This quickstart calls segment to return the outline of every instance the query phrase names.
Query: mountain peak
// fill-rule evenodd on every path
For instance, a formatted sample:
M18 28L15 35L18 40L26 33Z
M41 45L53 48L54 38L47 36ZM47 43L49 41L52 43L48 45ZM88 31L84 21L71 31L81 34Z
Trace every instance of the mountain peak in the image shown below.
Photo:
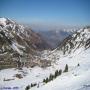
M12 20L8 18L0 17L0 26L4 27L10 24L14 24L16 23Z
M6 24L6 20L8 19L4 18L0 18L0 25L1 25L5 26Z

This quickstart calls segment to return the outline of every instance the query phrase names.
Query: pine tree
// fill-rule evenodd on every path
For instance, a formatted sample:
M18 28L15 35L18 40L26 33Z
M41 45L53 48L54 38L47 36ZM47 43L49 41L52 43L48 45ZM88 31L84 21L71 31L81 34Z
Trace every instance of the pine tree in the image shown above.
M64 72L68 72L68 65L66 64Z
M36 86L38 84L34 83L33 86Z
M31 82L31 87L33 87L37 85L36 83L32 84Z
M29 90L30 89L30 85L26 86L25 90Z
M58 75L58 70L56 70L55 73L55 79Z
M33 87L33 84L31 82L31 87Z
M77 66L80 66L79 62Z
M46 81L44 78L43 80L44 84Z
M53 80L53 76L54 75L50 74L49 79L49 81Z
M62 74L62 70L60 68L59 73L60 76Z
M50 79L46 78L45 82L46 84L49 80Z

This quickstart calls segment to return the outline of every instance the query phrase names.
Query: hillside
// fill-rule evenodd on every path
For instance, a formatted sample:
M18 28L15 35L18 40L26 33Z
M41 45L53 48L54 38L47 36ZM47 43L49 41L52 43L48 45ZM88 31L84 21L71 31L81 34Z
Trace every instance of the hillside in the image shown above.
M22 70L19 70L15 68L2 70L0 72L0 84L2 88L5 87L9 87L12 89L16 87L17 88L20 90L24 90L26 89L24 88L29 88L25 90L60 90L90 90L90 78L89 80L90 72L90 59L89 61L90 55L90 28L86 28L79 30L72 35L66 38L56 49L52 51L48 50L43 51L41 55L41 59L44 59L48 61L50 60L51 61L51 65L48 67L42 68L37 66L32 68L23 67ZM64 69L66 68L66 65L68 69ZM56 73L57 71L57 75ZM8 76L7 74L8 72ZM59 72L60 71L62 72Z
M19 24L16 22L7 18L0 18L0 69L4 68L8 68L17 67L17 65L18 63L20 67L22 67L24 63L24 66L32 66L36 65L37 62L33 61L37 58L35 58L38 54L41 51L45 49L49 49L51 48L49 44L37 33L33 32L31 29Z

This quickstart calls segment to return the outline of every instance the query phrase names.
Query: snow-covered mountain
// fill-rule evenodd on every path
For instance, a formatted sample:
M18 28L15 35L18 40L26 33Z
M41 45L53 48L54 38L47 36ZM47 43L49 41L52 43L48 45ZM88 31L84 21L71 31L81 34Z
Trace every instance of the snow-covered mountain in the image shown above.
M69 36L65 39L64 40L57 49L58 50L63 51L63 54L67 54L73 52L77 49L82 47L86 49L90 47L90 29L85 28L83 29L82 29L76 32L71 36Z
M34 57L38 54L36 53L40 51L37 50L42 50L51 48L50 47L48 43L47 45L47 43L39 34L34 32L29 28L19 24L14 21L7 18L0 18L0 68L16 67L17 65L17 61L20 61L20 59L23 63L24 61L28 63L26 64L30 63L31 59L33 62L33 59L35 59Z
M13 88L18 88L18 90L54 90L90 90L90 77L89 79L90 73L90 28L85 28L80 30L79 30L72 35L63 40L62 42L56 49L52 51L48 50L43 51L41 55L41 59L48 60L46 61L51 61L51 65L48 67L43 68L36 66L38 67L29 68L25 68L27 67L22 68L22 70L14 69L16 68L1 70L0 73L0 85L1 89L10 87L13 90Z
M47 44L39 34L34 32L35 31L32 31L30 27L27 27L23 25L18 24L18 23L7 18L0 18L0 29L6 33L7 30L8 34L11 34L9 35L13 34L13 33L17 35L23 39L25 39L26 41L26 39L30 41L31 44L29 45L31 46L35 49L45 49L50 48L48 44L47 46ZM15 35L13 35L9 37L12 37L11 38ZM8 38L9 36L10 35L7 36ZM45 45L46 43L46 47Z
M46 50L42 52L43 54L42 53L43 58L48 57L46 56L50 57L47 59L55 60L55 57L57 59L62 56L64 55L65 56L69 54L73 53L80 48L86 49L90 47L90 28L83 28L85 29L81 29L77 31L71 35L70 35L61 42L59 46L58 44L58 47L52 51L48 51Z
M1 69L5 68L11 68L11 69L8 69L0 70L0 89L2 90L6 88L10 88L13 90L14 88L18 88L20 90L29 90L54 90L90 90L90 78L89 80L90 72L90 28L84 28L80 30L77 31L63 40L57 48L51 51L52 50L47 50L40 52L37 50L44 48L46 48L46 43L43 39L42 40L40 35L34 32L29 28L22 25L18 24L14 21L11 20L7 18L0 18L0 67ZM16 68L19 64L21 68L21 66L25 66L21 69L16 69L15 66ZM68 69L65 73L65 68L66 64L68 67ZM59 73L57 76L56 71L58 71ZM61 70L62 71L61 74L59 71ZM34 68L30 68L29 66L33 67ZM29 68L27 68L28 65ZM14 67L14 68L13 68L10 67ZM38 55L39 53L39 57Z

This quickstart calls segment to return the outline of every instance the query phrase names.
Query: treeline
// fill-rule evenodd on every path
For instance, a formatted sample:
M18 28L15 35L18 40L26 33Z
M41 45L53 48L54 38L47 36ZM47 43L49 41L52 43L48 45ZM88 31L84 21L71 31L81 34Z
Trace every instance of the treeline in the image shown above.
M37 83L31 83L31 85L26 86L25 90L28 90L33 87L37 85Z
M61 75L62 73L63 72L68 72L68 65L66 64L64 71L60 70L62 69L59 70L56 70L54 74L50 74L50 76L45 79L43 79L43 83L47 83L51 81ZM31 83L31 85L26 86L25 90L29 90L31 88L35 86L38 86L39 87L37 83Z
M54 74L50 74L50 76L45 79L43 79L43 83L47 83L51 81L56 78L62 74L62 70L60 69L61 70L56 70ZM63 72L68 72L68 66L67 63Z

